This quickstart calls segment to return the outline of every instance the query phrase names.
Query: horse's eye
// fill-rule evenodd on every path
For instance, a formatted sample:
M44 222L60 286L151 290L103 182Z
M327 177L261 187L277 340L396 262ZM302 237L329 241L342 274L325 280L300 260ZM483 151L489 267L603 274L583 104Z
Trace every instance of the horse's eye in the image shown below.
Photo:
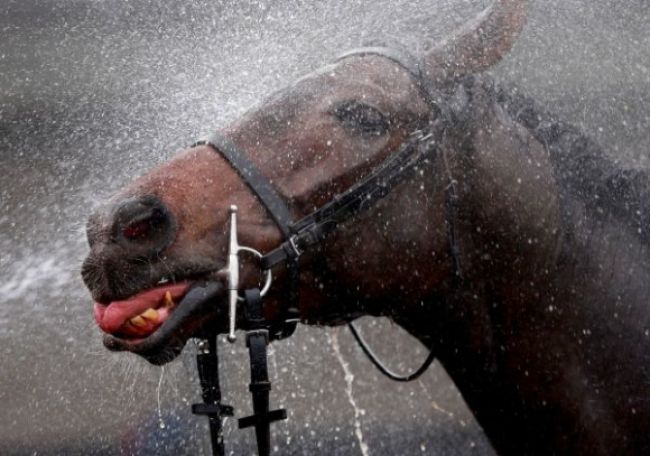
M388 132L390 126L390 122L386 115L374 107L355 101L347 101L340 104L332 111L332 115L339 120L343 127L351 131L366 135L374 135L379 136Z

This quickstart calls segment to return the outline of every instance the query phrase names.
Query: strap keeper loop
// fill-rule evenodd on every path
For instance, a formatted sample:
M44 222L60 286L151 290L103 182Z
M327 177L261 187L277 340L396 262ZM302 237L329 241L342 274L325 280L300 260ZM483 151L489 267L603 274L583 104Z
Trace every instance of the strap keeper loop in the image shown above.
M253 393L266 391L270 391L271 389L271 385L270 381L256 381L258 382L250 383L249 386L249 391Z
M250 343L251 339L262 336L265 340L265 344L268 345L269 343L269 331L266 329L258 329L254 330L251 330L246 333L246 346L250 348Z
M291 235L288 240L289 244L293 250L293 255L291 257L296 258L302 255L303 251L299 248L296 241L297 239L297 235Z

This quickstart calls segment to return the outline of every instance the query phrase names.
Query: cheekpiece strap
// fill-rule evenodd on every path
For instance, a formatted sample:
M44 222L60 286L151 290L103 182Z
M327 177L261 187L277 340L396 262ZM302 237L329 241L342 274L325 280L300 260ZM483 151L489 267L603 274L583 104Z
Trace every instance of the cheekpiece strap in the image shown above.
M224 158L228 161L230 165L242 178L245 183L259 199L282 233L286 240L290 235L290 231L289 227L292 220L291 212L285 202L271 185L270 182L236 145L224 136L218 133L214 133L205 141L200 141L194 145L207 145L211 147Z

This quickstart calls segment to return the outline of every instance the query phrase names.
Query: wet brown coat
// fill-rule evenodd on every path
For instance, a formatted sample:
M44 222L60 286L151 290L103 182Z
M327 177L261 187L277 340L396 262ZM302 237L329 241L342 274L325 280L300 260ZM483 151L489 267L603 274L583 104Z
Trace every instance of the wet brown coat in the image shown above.
M649 354L647 295L650 274L648 249L621 222L609 217L592 217L583 199L566 193L557 180L550 152L494 98L489 79L476 78L470 88L458 83L460 76L489 67L506 53L524 22L524 2L503 0L423 59L429 83L448 93L464 89L467 102L456 109L458 124L442 138L442 154L418 175L362 216L344 226L318 250L302 259L300 312L304 322L328 324L361 312L389 316L435 350L499 452L506 454L640 454L650 451ZM298 216L305 215L353 183L393 152L424 116L432 114L409 72L381 56L358 56L329 65L301 79L222 131L267 175ZM190 149L135 182L94 215L89 225L92 242L85 276L96 300L108 302L153 286L163 274L216 278L225 263L228 207L233 203L240 207L240 242L266 252L281 241L280 233L262 207L233 170L212 150L206 146ZM175 218L178 228L173 241L146 268L130 260L139 254L137 245L120 245L110 240L116 224L112 216L123 200L155 195ZM387 131L369 135L335 115L337 108L353 99L390 119ZM445 187L458 181L459 199L455 220L464 279L460 287L453 285L445 204ZM268 315L273 317L282 288L281 272L266 306ZM225 317L222 313L206 316L212 328L224 330ZM254 283L258 272L251 268L243 274L248 283Z

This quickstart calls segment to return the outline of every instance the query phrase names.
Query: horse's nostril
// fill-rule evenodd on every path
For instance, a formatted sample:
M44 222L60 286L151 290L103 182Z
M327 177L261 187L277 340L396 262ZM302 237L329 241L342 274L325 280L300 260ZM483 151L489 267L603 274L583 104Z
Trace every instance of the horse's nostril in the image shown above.
M122 229L122 235L129 240L143 240L155 234L162 229L164 229L166 220L165 214L159 210L153 210L151 215L139 220L135 220Z
M145 196L124 201L116 208L113 217L114 223L113 227L114 239L119 243L126 244L131 248L135 248L144 251L133 252L139 255L144 254L154 255L166 247L173 241L176 231L176 225L172 214L158 198L151 196Z

